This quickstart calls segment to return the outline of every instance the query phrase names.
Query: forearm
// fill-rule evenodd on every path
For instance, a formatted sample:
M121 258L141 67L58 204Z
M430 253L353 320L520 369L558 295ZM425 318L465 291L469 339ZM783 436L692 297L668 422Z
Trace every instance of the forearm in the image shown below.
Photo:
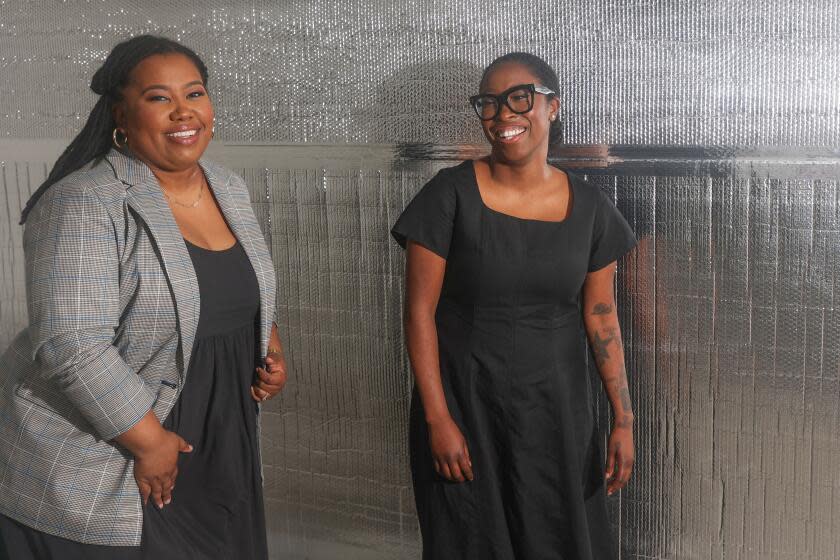
M437 334L433 313L427 310L412 310L407 307L405 325L406 341L412 370L418 392L422 401L427 423L432 423L446 418L450 416L443 389L440 372L438 343Z
M628 425L633 422L634 415L630 398L624 359L624 354L620 328L614 302L608 301L600 301L586 302L584 312L584 321L589 341L604 388L612 407L616 421L621 425Z
M161 441L165 431L155 414L150 409L141 420L131 428L113 439L118 443L125 448L135 456L143 456L154 451Z
M41 343L34 354L40 376L64 394L68 400L85 418L103 439L110 440L134 426L151 408L155 398L143 380L129 366L111 343L109 329L88 329L56 335Z

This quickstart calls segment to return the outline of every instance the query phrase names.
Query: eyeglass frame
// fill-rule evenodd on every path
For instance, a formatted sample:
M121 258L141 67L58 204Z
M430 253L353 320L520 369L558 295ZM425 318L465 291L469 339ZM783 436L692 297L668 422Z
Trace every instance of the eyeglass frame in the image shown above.
M537 93L548 96L556 96L556 92L544 86L531 83L515 85L499 94L491 94L487 93L474 95L469 98L472 107L480 120L487 121L495 119L500 112L503 104L507 106L509 110L515 114L525 114L533 109L535 97ZM524 89L530 92L531 96L528 109L521 111L517 111L510 106L509 99L509 95L515 91L520 89ZM482 98L495 98L496 102L496 112L490 117L482 117L476 104L477 101Z

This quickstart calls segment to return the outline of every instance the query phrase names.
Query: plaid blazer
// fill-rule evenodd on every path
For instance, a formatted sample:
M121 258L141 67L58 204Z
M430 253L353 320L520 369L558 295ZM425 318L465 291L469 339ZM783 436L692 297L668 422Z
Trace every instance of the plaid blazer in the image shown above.
M0 359L0 512L34 529L76 541L94 544L132 546L140 544L143 518L140 495L133 477L133 456L110 440L132 427L151 408L161 421L168 415L183 386L199 317L200 303L196 277L185 243L154 175L145 164L113 150L103 160L58 182L43 195L29 216L24 233L29 327L19 334ZM261 298L260 335L262 356L266 354L274 313L275 273L243 180L231 172L206 161L200 161L208 182L230 227L248 255L257 276Z

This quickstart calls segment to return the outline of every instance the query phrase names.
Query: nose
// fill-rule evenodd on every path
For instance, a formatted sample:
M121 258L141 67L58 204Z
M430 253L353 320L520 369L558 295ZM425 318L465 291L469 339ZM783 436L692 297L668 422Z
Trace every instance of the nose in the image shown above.
M192 116L192 111L188 107L185 101L180 99L175 99L173 103L172 110L170 114L170 120L176 121L189 120Z
M512 118L516 118L519 116L511 110L506 103L502 103L499 108L496 118L498 120L509 120Z

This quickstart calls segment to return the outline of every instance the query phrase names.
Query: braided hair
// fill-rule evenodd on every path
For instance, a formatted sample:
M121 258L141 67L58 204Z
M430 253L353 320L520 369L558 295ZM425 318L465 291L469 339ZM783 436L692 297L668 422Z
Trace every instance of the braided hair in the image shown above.
M208 73L205 64L194 51L168 38L149 35L140 35L117 44L111 51L102 65L95 73L90 84L91 90L100 96L81 131L71 142L57 160L47 178L31 196L22 212L20 224L24 224L29 213L48 188L68 175L95 160L103 158L112 147L112 133L116 125L112 114L114 105L122 99L122 91L129 81L131 73L138 64L149 57L161 54L180 54L186 56L194 63L200 74L205 87L208 81Z
M524 52L511 52L495 59L482 71L481 84L494 68L505 63L515 63L526 67L542 84L555 92L555 97L559 95L560 87L558 76L551 66L541 58L533 54ZM563 143L563 127L562 122L559 118L550 123L549 134L549 151Z

